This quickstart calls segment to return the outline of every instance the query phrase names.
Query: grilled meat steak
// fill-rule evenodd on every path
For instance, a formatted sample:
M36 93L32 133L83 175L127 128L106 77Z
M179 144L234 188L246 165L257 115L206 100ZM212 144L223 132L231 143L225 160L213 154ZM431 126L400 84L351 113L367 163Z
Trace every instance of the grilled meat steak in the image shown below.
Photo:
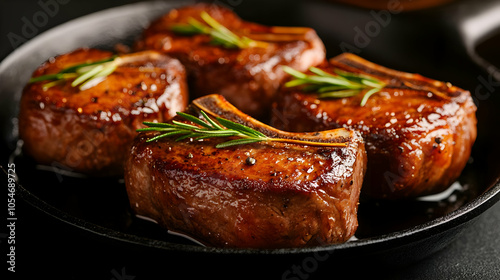
M142 126L142 121L165 121L171 119L179 111L184 110L188 103L187 88L184 68L178 60L153 51L125 55L120 57L126 61L100 83L84 90L71 86L72 79L44 90L43 86L49 81L44 81L28 84L25 88L20 102L19 125L20 138L24 140L24 150L40 163L69 169L76 172L98 175L123 175L123 165L129 146L136 134L135 130ZM94 62L113 56L110 52L93 49L80 49L54 58L41 65L34 73L34 77L56 73L68 67L86 62Z
M442 191L455 181L468 161L473 143L476 137L476 109L469 92L449 84L423 77L417 74L404 73L379 66L352 54L342 54L321 65L320 69L332 73L336 69L372 76L386 83L386 87L369 98L365 106L359 106L364 93L353 97L338 99L318 99L317 94L305 93L298 88L282 88L275 104L271 125L280 129L297 132L316 131L341 127L360 131L364 137L368 158L368 167L362 193L379 198L394 198L413 197Z
M125 169L125 181L131 207L136 214L152 219L172 231L189 235L207 245L221 247L267 248L297 247L344 242L353 235L357 227L357 206L366 163L366 157L363 141L359 133L351 130L341 129L311 133L289 133L280 131L259 122L238 110L219 95L210 95L194 100L188 111L196 115L202 110L211 116L218 116L250 127L272 137L299 139L321 142L347 142L347 147L316 147L304 145L272 142L262 142L218 149L214 146L228 139L213 138L195 141L183 140L178 142L173 138L163 138L150 142L145 142L157 132L142 133L135 139Z
M231 11L216 5L204 4L195 5L173 10L152 23L144 32L142 38L136 45L137 50L152 49L166 53L180 60L187 69L190 91L193 97L216 93L223 95L230 102L244 112L260 119L265 119L269 114L270 105L275 94L286 75L278 65L286 65L302 71L323 61L325 57L324 45L313 29L302 27L270 27L244 21ZM175 33L171 30L174 25L186 24L191 17L203 23L200 14L205 11L221 24L239 36L245 36L256 40L268 42L267 47L229 48L212 44L212 39L209 35L201 34L188 36Z

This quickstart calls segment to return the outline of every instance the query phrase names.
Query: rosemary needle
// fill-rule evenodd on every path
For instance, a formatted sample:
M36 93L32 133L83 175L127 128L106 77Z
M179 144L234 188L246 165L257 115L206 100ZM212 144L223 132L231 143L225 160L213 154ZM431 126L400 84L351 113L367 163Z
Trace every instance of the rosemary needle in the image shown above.
M204 111L200 111L204 120L186 113L178 112L177 115L194 124L192 124L176 121L175 120L170 123L164 123L144 122L147 128L138 129L137 132L154 131L162 133L147 140L149 142L157 140L164 137L171 137L175 136L177 141L189 138L192 138L196 140L201 139L223 137L235 137L238 139L233 139L216 145L215 148L222 148L239 145L254 143L263 141L270 142L280 142L313 146L340 147L346 147L347 143L318 142L294 139L276 138L269 137L260 132L242 124L236 123L223 118L217 117L215 121L207 115Z
M71 87L77 87L81 90L86 90L102 82L120 66L151 58L157 55L146 51L133 54L118 56L112 56L108 58L93 62L86 62L62 69L58 73L32 77L28 83L32 83L44 81L49 81L42 85L43 89L46 90L53 86L58 85L71 80Z
M310 67L309 70L315 75L308 75L287 66L283 66L283 70L295 78L284 85L287 87L304 86L302 91L309 92L314 92L319 93L319 99L330 98L341 98L355 96L362 92L362 90L367 90L361 101L360 106L364 106L370 96L380 91L386 84L379 80L372 77L342 71L337 69L334 72L338 75L333 75L315 67Z
M215 45L220 45L227 48L239 48L241 49L251 47L267 47L267 43L265 42L253 40L244 36L240 37L218 22L206 12L204 11L199 15L205 23L203 23L193 18L189 18L187 24L177 24L172 26L171 30L176 33L186 35L205 34L211 36L211 43Z
M112 57L89 63L83 63L66 68L55 74L51 74L34 77L30 79L29 83L44 81L52 81L43 85L43 89L46 90L53 86L60 84L70 79L74 79L71 84L72 88L78 86L80 90L85 90L97 84L113 72L122 61L119 57L113 55Z

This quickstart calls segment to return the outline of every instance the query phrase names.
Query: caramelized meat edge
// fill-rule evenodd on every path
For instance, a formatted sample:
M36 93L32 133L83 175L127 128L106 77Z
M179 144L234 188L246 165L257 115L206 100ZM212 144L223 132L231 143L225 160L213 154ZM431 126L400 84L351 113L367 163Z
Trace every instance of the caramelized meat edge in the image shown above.
M302 93L298 88L282 88L277 101L274 105L271 125L283 130L299 132L308 131L318 131L341 127L360 131L365 141L368 155L368 168L362 193L372 197L394 199L419 196L443 191L457 179L469 159L471 148L476 138L476 109L469 92L447 83L434 80L415 74L400 72L377 65L352 54L342 54L322 64L319 68L331 73L336 69L371 76L385 82L387 86L369 98L365 106L359 106L365 92L349 98L333 99L318 99L317 94Z
M53 165L73 171L96 176L119 175L123 174L123 166L126 152L136 134L135 129L142 127L142 121L165 121L170 119L187 106L188 98L184 67L177 60L153 51L124 55L133 61L120 66L100 83L85 90L71 86L71 80L44 90L43 85L51 81L45 81L28 84L24 89L20 103L19 124L20 138L24 140L24 151L41 164ZM33 77L56 73L68 67L86 62L98 61L112 56L112 53L95 49L79 49L67 54L61 55L47 61L34 72Z
M145 141L155 134L143 133L136 138L126 165L125 180L131 206L135 214L150 218L172 231L184 233L210 246L248 248L274 248L299 247L346 242L357 229L357 206L366 164L366 157L362 139L358 133L350 130L342 129L304 134L283 132L263 124L237 110L219 95L211 95L194 101L189 111L195 114L202 110L213 116L219 116L254 128L269 136L322 141L347 141L347 147L316 147L292 144L264 142L218 149L214 146L228 139L205 139L201 141L184 140L177 142L171 138L165 138L149 143Z

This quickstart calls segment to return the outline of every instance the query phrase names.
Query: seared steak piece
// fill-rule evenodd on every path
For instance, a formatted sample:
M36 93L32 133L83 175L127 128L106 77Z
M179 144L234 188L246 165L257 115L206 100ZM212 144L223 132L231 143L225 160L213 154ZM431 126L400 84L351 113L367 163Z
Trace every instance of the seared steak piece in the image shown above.
M195 5L173 10L152 23L144 32L141 40L136 43L137 50L152 49L166 53L180 60L186 68L188 73L190 92L194 97L215 93L220 94L242 111L255 117L263 119L269 115L269 110L274 96L282 81L287 76L278 65L287 65L298 70L305 70L323 61L325 57L324 45L313 29L302 27L275 27L265 26L241 20L236 14L226 8L208 4ZM267 42L267 47L229 48L212 44L212 39L209 35L201 34L188 36L175 33L171 30L173 26L188 23L190 17L204 23L200 16L203 10L221 24L239 36L244 36L257 40Z
M342 54L321 65L320 69L330 73L336 69L372 76L386 83L386 87L369 98L365 106L359 106L364 92L353 97L338 99L318 99L315 93L303 93L300 88L282 88L273 109L272 125L278 128L294 132L317 131L341 127L358 130L363 134L368 155L368 167L362 193L379 198L391 198L413 197L442 191L455 181L468 161L473 143L476 137L476 109L469 92L447 83L425 78L420 75L400 72L377 65L352 54Z
M261 123L239 111L219 95L210 95L194 100L188 111L197 116L201 110L213 117L218 116L250 127L272 137L299 139L320 142L347 142L346 147L316 147L298 144L270 142L261 142L218 149L214 146L229 139L213 138L195 141L187 139L177 142L172 138L164 138L146 143L156 132L142 133L135 139L125 169L125 181L131 207L136 214L153 219L171 231L186 234L209 246L224 247L267 248L298 247L344 242L353 235L357 227L357 206L366 163L366 158L363 141L358 132L342 129L310 133L289 133L280 131Z
M123 174L123 164L130 145L136 134L135 130L143 126L142 121L165 121L171 119L179 111L184 110L188 103L187 88L184 68L179 61L156 52L150 51L125 55L120 57L124 63L97 85L83 90L71 86L72 79L43 90L44 85L52 81L42 81L29 84L25 87L20 103L19 124L20 137L24 142L24 150L40 163L59 167L63 166L73 171L98 176ZM59 56L47 61L34 72L34 77L61 72L62 69L86 62L96 62L112 56L110 52L93 49L81 49Z

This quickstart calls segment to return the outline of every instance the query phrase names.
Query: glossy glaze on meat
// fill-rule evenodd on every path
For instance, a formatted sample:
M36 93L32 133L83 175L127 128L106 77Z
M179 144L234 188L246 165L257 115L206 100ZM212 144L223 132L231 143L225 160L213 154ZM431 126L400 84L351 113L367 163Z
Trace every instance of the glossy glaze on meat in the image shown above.
M469 92L446 83L430 79L417 74L405 73L385 68L367 61L352 54L343 54L332 59L327 63L322 64L320 68L332 74L334 68L356 73L362 73L382 80L388 85L378 93L372 96L364 107L359 106L364 93L348 98L319 100L316 94L304 93L296 88L283 88L274 107L271 125L283 130L302 132L328 129L343 127L360 131L364 137L368 158L368 167L362 194L380 198L393 198L412 197L439 192L445 189L457 179L469 159L471 149L476 137L476 109Z
M129 63L120 66L102 82L84 91L71 86L71 80L43 91L42 87L48 80L26 85L20 102L19 125L20 138L24 141L24 151L40 163L92 175L123 175L123 163L130 144L136 135L135 130L143 126L142 121L164 121L172 118L177 112L185 109L188 99L184 68L179 61L156 52L150 51L122 56L132 58ZM110 52L93 49L80 49L48 60L34 72L34 77L58 72L65 68L85 62L97 61L113 56Z
M236 14L229 10L216 5L205 4L204 3L173 10L151 24L145 31L141 40L135 45L138 50L153 49L166 53L180 60L186 67L189 77L190 93L195 97L216 93L220 94L242 111L263 120L268 114L272 100L285 75L278 65L287 65L300 70L305 70L323 61L325 57L324 45L313 29L302 27L269 27L241 20ZM228 48L212 45L210 36L206 35L185 36L176 34L171 31L172 26L180 23L185 24L190 17L197 19L202 22L199 15L204 10L220 23L238 35L270 43L266 48L253 47L244 49Z
M196 115L202 110L213 116L219 116L254 128L269 136L325 142L348 142L347 147L316 147L293 144L264 142L217 149L215 144L228 140L215 138L196 141L184 140L177 142L171 138L165 138L152 142L145 142L157 132L142 133L135 139L125 170L125 181L131 207L136 214L154 220L171 231L185 234L207 245L219 247L267 248L300 247L344 242L353 235L357 227L357 206L366 163L366 156L362 139L358 132L342 129L311 133L286 133L265 125L239 111L219 95L210 95L195 100L188 111Z

